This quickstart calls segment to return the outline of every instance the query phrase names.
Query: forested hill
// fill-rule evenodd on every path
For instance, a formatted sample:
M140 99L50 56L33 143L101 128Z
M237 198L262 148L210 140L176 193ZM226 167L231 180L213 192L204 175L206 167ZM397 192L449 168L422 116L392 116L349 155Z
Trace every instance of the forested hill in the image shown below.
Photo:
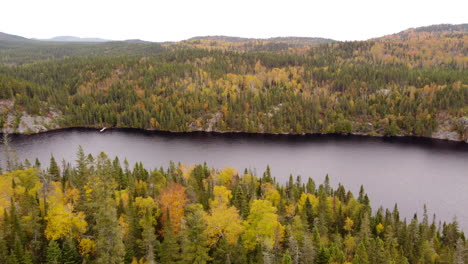
M315 45L327 43L333 43L337 41L325 38L301 37L278 37L262 39L258 38L245 38L239 37L221 36L202 36L190 38L188 41L192 41L203 40L212 41L231 42L238 43L243 42L241 43L257 41L258 42L262 41L269 42L284 43L304 45Z
M442 223L427 214L426 207L422 216L415 215L408 219L401 216L397 205L390 209L379 208L374 211L363 187L355 195L340 184L333 188L328 177L320 184L311 179L291 178L285 185L278 184L269 168L260 176L253 175L251 171L240 172L228 167L218 170L210 169L207 165L185 166L171 162L167 168L148 170L139 162L131 170L127 161L121 163L118 158L111 160L103 153L94 157L79 149L75 167L64 163L62 171L52 156L48 169L37 161L33 165L28 161L19 164L10 152L5 174L0 174L0 264L50 264L57 263L76 264L91 263L161 264L224 263L240 264L251 263L290 264L294 263L313 264L384 264L391 263L412 264L447 263L463 264L468 262L468 243L456 220Z
M435 25L408 29L395 34L389 35L383 38L395 39L396 38L409 38L422 37L426 36L431 35L441 36L451 34L463 34L468 32L468 24L460 24L456 25L448 24L442 24L438 25Z
M309 45L301 44L302 38L245 41L226 37L209 37L171 43L134 43L130 42L76 43L0 41L0 110L0 124L10 132L31 133L54 128L76 126L96 127L109 126L175 131L226 131L260 133L349 133L373 135L396 135L419 136L468 141L468 55L466 50L468 34L466 25L440 25L406 30L396 34L366 41L341 42Z

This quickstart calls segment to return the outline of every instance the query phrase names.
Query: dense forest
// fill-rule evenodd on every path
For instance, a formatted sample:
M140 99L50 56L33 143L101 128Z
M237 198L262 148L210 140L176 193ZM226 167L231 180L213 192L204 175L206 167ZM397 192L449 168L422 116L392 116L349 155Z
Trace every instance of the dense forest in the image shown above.
M468 29L466 25L442 25L407 30L400 33L366 41L336 42L330 40L300 38L244 39L219 36L198 38L172 43L140 43L118 42L94 43L55 43L0 37L0 126L11 128L9 132L33 133L38 131L17 128L27 123L22 117L53 117L52 122L42 124L44 130L59 127L128 127L183 132L198 130L209 131L227 131L261 133L350 133L374 135L401 135L446 138L457 140L468 140L468 56L466 48L468 41Z
M262 175L254 175L247 169L242 173L228 167L218 170L209 168L207 164L199 165L184 165L171 162L168 167L148 170L140 162L130 167L126 160L111 159L103 153L97 156L86 155L81 148L77 151L76 163L59 165L52 155L48 167L36 160L20 162L6 144L5 169L0 174L0 263L11 264L45 263L49 264L116 263L240 263L311 263L315 264L336 263L371 264L409 263L418 264L448 263L462 264L468 262L468 241L456 222L437 222L436 216L430 217L425 207L422 217L415 214L411 219L401 218L396 203L393 209L372 208L363 186L356 195L339 185L333 189L328 175L320 185L311 178L291 177L285 184L278 183L268 167Z

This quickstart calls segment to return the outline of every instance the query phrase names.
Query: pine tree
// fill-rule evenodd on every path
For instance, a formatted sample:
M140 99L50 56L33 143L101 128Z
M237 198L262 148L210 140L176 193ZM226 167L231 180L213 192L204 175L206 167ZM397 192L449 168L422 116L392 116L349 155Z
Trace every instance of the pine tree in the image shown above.
M49 171L48 169L49 176L52 181L61 181L60 170L56 161L54 157L55 156L51 156L50 160Z
M367 251L363 242L361 242L358 247L354 256L353 260L353 264L370 264L368 256Z
M76 163L75 174L72 180L73 185L78 187L78 188L82 189L87 181L88 173L88 161L81 145L80 145L78 150Z
M317 264L328 264L330 259L330 255L328 249L322 246L319 250L317 254L316 263Z
M124 262L125 248L122 240L122 236L117 217L117 212L116 203L113 197L113 193L116 188L116 184L111 174L112 173L111 164L105 153L101 153L97 159L95 176L88 184L93 190L93 197L91 203L96 224L94 228L96 235L96 251L97 256L96 263L101 264L119 264Z
M308 178L307 185L306 184L306 189L307 193L314 194L316 190L314 189L316 189L316 185L313 179L312 178Z
M180 250L178 242L173 230L172 223L170 217L169 209L167 209L166 219L164 229L164 239L161 245L160 258L160 262L163 264L167 264L176 263L179 259L179 252Z
M247 218L249 210L248 205L248 203L245 195L240 185L238 185L235 190L232 200L232 204L238 209L242 218L245 219Z
M182 248L182 252L183 258L186 263L204 264L211 259L208 254L208 238L205 233L206 225L203 219L203 207L199 204L188 206L187 210L188 212L186 218L185 228L183 233Z
M73 241L69 240L68 240L63 243L63 248L62 252L63 252L62 256L63 264L78 264L82 263L82 261L81 257L78 252L75 245L74 245Z
M62 262L62 252L59 245L56 241L52 240L48 244L46 256L47 264L61 264Z
M30 251L26 251L23 258L23 263L21 264L34 264L33 257Z
M307 225L308 223L309 228L313 229L314 227L314 215L312 205L310 201L309 197L307 197L304 206L304 210L305 218L307 221Z
M0 230L0 263L7 263L8 249L6 241L4 238L4 236L2 230Z

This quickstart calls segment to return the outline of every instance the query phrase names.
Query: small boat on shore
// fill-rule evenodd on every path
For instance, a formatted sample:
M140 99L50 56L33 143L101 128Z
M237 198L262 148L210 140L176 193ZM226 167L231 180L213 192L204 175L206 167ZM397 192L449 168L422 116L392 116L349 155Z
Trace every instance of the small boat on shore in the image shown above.
M103 128L99 131L100 133L104 132L107 128L105 127Z

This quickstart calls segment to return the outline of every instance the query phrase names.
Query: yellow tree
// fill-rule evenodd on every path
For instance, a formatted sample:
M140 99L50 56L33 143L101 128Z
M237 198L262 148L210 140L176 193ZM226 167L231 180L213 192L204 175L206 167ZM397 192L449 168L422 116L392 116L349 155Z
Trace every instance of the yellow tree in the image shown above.
M209 214L205 215L205 220L207 224L206 230L209 240L209 245L214 246L219 239L223 238L231 245L235 245L240 235L244 230L244 227L238 211L234 206L227 206L232 196L231 191L223 186L215 186L213 191L214 195L214 200L210 201L210 205L211 209Z
M77 197L78 193L74 189L70 189L69 195L64 195L61 189L59 182L52 182L47 200L49 209L46 216L47 224L45 231L46 238L50 240L56 240L64 238L70 239L79 237L80 234L86 232L87 224L85 220L85 216L83 212L76 212L74 209L74 202L79 199Z
M243 236L244 241L244 245L247 250L254 250L258 243L267 250L271 250L274 245L282 241L284 236L284 227L279 223L277 214L276 213L277 209L273 206L270 201L264 200L254 200L251 206L249 215L245 225L245 232Z
M142 233L143 241L146 251L146 259L149 264L155 263L154 256L154 249L153 245L156 240L155 230L154 226L156 225L156 218L159 214L158 207L155 201L150 197L145 198L141 197L136 197L135 201L135 205L137 209L140 219L139 223L143 230Z
M230 187L232 183L232 178L233 176L238 174L237 170L233 168L227 167L225 167L222 171L215 175L215 178L218 184Z

